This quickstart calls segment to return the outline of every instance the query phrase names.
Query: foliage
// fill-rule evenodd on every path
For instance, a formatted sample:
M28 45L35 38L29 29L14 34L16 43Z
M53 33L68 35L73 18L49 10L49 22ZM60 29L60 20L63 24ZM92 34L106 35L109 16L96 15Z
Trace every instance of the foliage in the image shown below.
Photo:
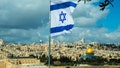
M103 10L107 7L105 6L112 5L113 8L113 4L111 3L115 0L104 0L104 1L99 3L100 10L104 11ZM84 3L86 3L86 1L92 1L90 0L84 0ZM81 0L78 0L79 3Z
M104 2L100 2L99 6L100 6L101 9L99 9L103 11L107 5L108 6L110 4L111 4L113 8L113 4L111 3L115 0L105 0Z

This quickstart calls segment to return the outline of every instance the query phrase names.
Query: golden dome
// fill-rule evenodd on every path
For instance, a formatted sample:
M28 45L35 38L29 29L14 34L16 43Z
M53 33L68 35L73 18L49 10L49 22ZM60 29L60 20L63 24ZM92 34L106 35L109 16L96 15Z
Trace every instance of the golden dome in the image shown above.
M88 49L87 47L86 54L94 54L94 50L90 47Z

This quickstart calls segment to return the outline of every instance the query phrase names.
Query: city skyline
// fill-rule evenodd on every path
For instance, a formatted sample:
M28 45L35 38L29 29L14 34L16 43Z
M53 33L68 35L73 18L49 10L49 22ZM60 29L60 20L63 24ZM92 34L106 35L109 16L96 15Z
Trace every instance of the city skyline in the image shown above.
M49 19L49 11L50 1L49 1L47 0L42 1L38 0L20 0L22 1L16 0L11 0L13 1L5 0L0 0L0 39L2 39L6 41L6 42L25 43L39 42L39 40L44 40L42 41L48 42L49 30L49 24L50 26ZM110 4L104 11L100 11L99 2L103 2L105 0L93 0L89 2L86 2L86 4L82 1L79 3L73 14L74 24L73 30L72 32L67 34L63 34L58 36L53 37L53 39L58 40L62 42L72 42L77 41L83 38L85 38L85 41L88 42L93 42L95 41L105 43L120 43L120 19L119 21L120 15L119 16L120 8L119 0L114 0L113 4L114 6L113 8ZM52 1L56 1L54 0L50 0Z

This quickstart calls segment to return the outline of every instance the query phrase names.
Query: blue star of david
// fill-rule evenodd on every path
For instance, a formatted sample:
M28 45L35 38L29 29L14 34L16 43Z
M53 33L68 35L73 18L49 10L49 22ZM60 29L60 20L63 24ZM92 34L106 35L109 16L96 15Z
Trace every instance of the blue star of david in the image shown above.
M66 19L65 15L66 17L66 13L62 13L64 12L62 10L61 13L59 15L59 22L60 20L63 24Z

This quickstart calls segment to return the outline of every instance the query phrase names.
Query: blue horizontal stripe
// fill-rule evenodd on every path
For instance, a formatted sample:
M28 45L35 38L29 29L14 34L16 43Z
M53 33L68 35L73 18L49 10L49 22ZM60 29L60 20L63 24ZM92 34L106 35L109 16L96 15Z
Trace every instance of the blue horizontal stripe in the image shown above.
M63 3L52 5L50 7L50 11L59 9L64 8L71 7L69 6L76 7L77 4L72 2L65 2Z
M61 32L65 30L68 31L73 28L73 27L72 23L71 25L64 26L56 27L50 29L50 33L54 33Z

